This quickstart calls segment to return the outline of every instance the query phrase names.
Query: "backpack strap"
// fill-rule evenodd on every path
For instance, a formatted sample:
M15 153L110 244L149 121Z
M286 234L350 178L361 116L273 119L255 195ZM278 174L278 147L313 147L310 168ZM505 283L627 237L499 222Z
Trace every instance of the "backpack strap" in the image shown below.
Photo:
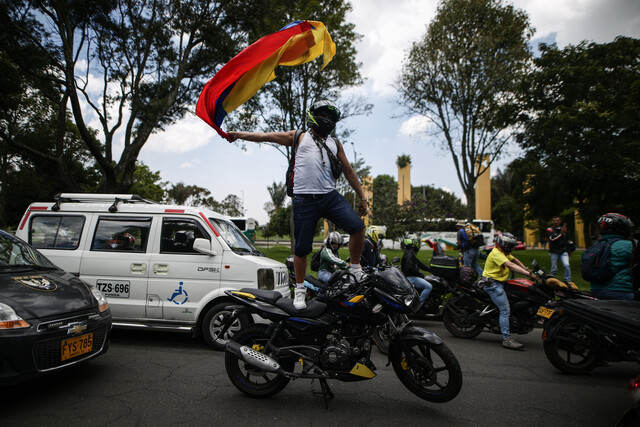
M301 135L303 132L303 131L299 129L295 131L294 140L292 147L292 158L296 157L295 156L296 151L299 144Z

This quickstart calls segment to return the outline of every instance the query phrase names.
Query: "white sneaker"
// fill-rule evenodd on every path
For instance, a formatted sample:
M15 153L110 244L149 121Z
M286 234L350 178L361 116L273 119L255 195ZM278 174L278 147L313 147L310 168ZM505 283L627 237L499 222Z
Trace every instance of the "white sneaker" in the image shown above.
M305 301L306 297L306 288L296 288L294 292L294 297L293 306L298 310L302 310L306 308L307 306Z
M361 282L362 280L366 275L362 268L351 268L350 267L349 272L355 276L356 282Z

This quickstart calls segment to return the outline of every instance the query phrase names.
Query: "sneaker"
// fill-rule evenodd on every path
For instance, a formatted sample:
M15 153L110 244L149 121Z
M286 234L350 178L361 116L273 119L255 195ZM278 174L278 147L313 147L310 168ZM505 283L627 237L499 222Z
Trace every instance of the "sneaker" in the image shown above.
M514 339L510 337L505 339L504 338L502 345L506 348L516 350L522 350L524 347L524 345L514 340Z
M355 277L357 283L361 282L362 280L366 275L362 268L350 268L349 271L349 273L353 274Z
M302 287L304 288L296 288L294 292L294 297L293 306L298 310L302 310L306 308L307 306L305 301L306 297L306 288Z

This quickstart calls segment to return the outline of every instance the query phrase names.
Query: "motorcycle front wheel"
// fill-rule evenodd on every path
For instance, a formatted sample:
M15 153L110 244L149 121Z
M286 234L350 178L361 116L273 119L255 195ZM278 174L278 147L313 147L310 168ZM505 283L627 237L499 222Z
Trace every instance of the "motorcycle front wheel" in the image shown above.
M444 343L433 344L420 340L403 341L401 348L395 345L390 348L390 358L395 372L400 380L412 393L425 400L436 403L448 402L456 397L462 388L462 372L459 364L454 354Z
M591 338L584 331L584 325L576 321L568 320L564 320L557 328L552 335L543 342L543 347L546 357L554 367L563 372L571 374L586 374L595 368L599 362L599 358L593 346ZM545 333L550 335L548 325L545 325Z
M472 306L461 300L456 303L456 309L462 313L463 313L463 317L458 317L452 313L451 309L445 309L442 315L442 319L445 327L451 334L457 337L470 339L476 337L483 331L483 324L465 322L465 317L469 317L475 310Z
M273 396L282 390L289 383L289 378L279 374L265 371L249 364L228 350L225 354L225 366L228 377L236 388L247 395L253 397L263 398ZM268 324L254 324L241 330L233 337L233 341L275 358L269 351L265 351L269 337L267 333ZM278 361L283 369L287 371L293 371L294 359L287 359ZM283 343L278 343L278 345L283 345Z

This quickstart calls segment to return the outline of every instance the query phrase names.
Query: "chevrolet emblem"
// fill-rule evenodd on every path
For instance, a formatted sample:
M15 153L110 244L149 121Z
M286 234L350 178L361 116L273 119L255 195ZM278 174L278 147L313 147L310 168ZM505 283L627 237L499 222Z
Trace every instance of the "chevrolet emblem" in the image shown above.
M79 334L86 330L87 326L88 325L82 325L78 324L73 326L68 329L67 334Z

